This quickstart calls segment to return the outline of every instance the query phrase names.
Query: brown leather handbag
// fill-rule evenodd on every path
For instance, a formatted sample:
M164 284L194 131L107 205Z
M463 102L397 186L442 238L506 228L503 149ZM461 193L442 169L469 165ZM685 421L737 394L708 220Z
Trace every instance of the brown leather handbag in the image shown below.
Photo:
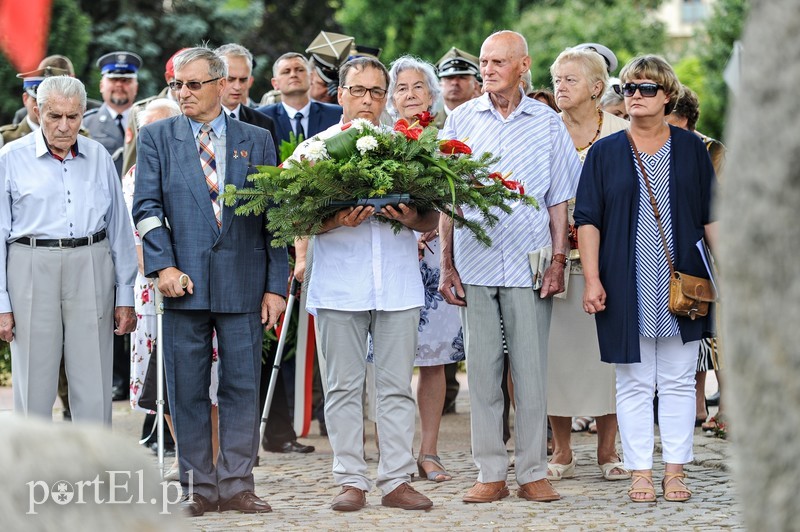
M688 317L693 320L698 316L702 317L708 315L710 303L716 301L717 295L710 280L679 272L674 269L665 234L660 217L660 213L648 177L636 146L629 130L626 130L626 134L633 150L647 188L651 204L661 237L670 271L669 300L669 311L673 314L680 317Z

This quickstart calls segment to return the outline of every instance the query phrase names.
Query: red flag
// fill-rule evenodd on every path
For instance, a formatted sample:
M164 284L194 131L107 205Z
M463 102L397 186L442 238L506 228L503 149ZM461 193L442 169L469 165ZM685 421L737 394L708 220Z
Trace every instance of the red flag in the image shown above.
M0 0L0 48L18 72L27 72L35 69L45 56L49 30L51 7L51 0Z

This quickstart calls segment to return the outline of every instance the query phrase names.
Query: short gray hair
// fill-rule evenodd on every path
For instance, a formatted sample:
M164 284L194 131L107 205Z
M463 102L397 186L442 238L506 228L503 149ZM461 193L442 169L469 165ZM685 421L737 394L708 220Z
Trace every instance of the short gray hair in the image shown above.
M208 62L208 73L211 78L227 78L227 65L223 58L206 46L199 46L186 49L176 55L173 60L174 69L176 72L191 63L198 60L204 60Z
M305 64L310 76L311 69L311 65L308 59L303 55L299 53L295 52L287 52L282 55L276 59L272 66L272 71L273 77L277 77L280 63L285 60L292 59L296 58L301 60Z
M433 65L419 58L409 55L404 55L397 59L391 64L390 74L390 80L388 88L387 111L392 114L396 114L397 110L394 108L393 97L396 87L397 79L402 72L409 70L413 70L422 73L428 89L431 96L432 104L438 101L441 91L440 83Z
M86 110L86 105L87 97L85 88L82 82L76 78L65 76L51 76L44 79L38 87L36 99L39 110L42 111L49 99L52 95L59 96L66 98L78 98L80 103L81 114Z
M180 115L181 111L177 103L167 98L157 98L148 102L144 109L140 109L136 114L136 125L140 128L159 119L167 118Z
M253 68L253 55L248 49L241 45L236 43L229 43L221 46L214 50L214 53L226 60L227 57L239 57L244 58L252 75Z

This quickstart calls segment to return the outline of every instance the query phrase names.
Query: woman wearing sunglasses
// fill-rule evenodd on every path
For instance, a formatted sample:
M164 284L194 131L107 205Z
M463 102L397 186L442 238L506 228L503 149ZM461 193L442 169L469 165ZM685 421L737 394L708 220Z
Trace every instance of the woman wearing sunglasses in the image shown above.
M697 243L704 238L713 246L715 227L711 220L710 208L714 171L704 143L694 134L668 125L664 117L672 111L682 88L671 66L659 56L647 55L632 59L621 71L622 90L630 120L630 140L624 131L599 140L586 157L578 190L574 215L585 280L583 310L595 316L602 361L616 364L617 410L625 467L633 471L629 497L635 502L654 502L656 498L652 477L654 438L653 396L658 389L660 433L665 471L661 485L665 501L676 502L688 501L692 493L684 482L684 464L691 462L695 412L694 377L699 340L712 328L708 317L680 318L668 312L670 269L646 182L650 183L675 270L701 277L708 277Z

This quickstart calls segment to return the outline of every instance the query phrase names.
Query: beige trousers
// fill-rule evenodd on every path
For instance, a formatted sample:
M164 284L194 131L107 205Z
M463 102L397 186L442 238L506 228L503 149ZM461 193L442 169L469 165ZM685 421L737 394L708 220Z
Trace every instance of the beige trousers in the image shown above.
M59 366L63 352L70 389L70 406L73 421L111 424L111 384L113 345L115 280L113 264L108 239L93 245L67 249L35 247L19 244L10 244L7 265L8 289L15 322L14 339L11 344L13 393L16 413L40 416L50 419L57 391Z

